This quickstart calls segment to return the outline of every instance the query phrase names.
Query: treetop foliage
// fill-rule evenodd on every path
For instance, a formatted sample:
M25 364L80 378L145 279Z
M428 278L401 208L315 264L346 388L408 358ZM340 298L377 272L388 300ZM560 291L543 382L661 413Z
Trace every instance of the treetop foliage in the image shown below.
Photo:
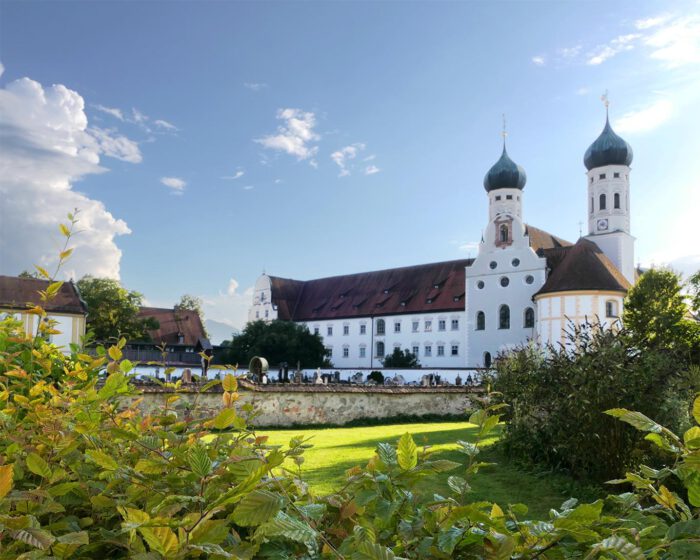
M254 356L265 357L272 368L279 364L285 362L291 367L296 367L298 362L304 368L330 367L330 362L327 357L327 353L320 336L311 333L305 325L301 325L288 321L275 320L268 323L261 321L249 322L241 333L237 335L228 343L221 359L225 363L235 363L247 365Z
M139 310L143 302L143 297L140 293L123 288L118 280L107 278L97 278L87 274L76 283L81 297L85 302L88 308L87 326L93 333L95 339L99 341L117 340L123 336L128 340L137 340L150 341L149 331L159 328L157 320L150 318L142 318L138 316Z
M404 349L403 351L399 348L394 348L393 352L386 357L383 362L383 366L389 368L389 367L398 368L421 368L420 363L416 355L412 353L409 349Z

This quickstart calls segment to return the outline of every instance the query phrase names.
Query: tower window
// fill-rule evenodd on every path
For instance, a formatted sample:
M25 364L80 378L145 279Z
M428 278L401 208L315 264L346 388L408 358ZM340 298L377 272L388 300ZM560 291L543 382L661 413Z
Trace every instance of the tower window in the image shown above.
M499 312L499 329L510 329L510 308L506 305L501 305Z
M382 318L377 321L377 334L380 335L384 335L385 333L385 322Z
M606 175L607 174L603 173L599 175L599 179L606 179Z
M613 178L620 178L620 174L619 172L615 172L613 176L615 177Z
M508 200L512 200L513 199L512 195L506 195L506 199Z
M620 194L618 193L614 193L614 207L615 209L619 209L620 207Z
M508 226L506 225L501 225L500 228L500 241L503 243L507 243L509 239L509 235Z
M495 197L496 201L500 201L501 200L501 196L499 195L498 195Z
M484 355L484 365L486 368L490 368L491 366L492 360L490 352L485 352Z
M476 316L476 330L485 330L485 315L483 311L479 311Z
M599 198L599 209L601 210L605 210L606 208L606 196L605 194L601 194Z
M489 265L489 266L491 269L495 269L497 266L497 262L495 261L491 261Z
M594 199L595 198L591 197L590 212L592 215L594 211Z
M592 177L590 177L590 183L592 184L594 180L594 178Z
M535 317L533 308L529 307L525 309L524 316L524 328L533 328L534 326L534 317Z

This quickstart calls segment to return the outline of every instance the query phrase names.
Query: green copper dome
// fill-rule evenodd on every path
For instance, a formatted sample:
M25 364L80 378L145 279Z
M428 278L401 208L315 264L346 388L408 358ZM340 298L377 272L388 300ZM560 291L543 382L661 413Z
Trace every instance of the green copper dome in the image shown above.
M633 158L633 152L630 145L613 131L610 125L608 118L606 116L606 124L601 134L591 145L587 150L584 156L584 165L588 170L609 165L624 165L629 166Z
M498 189L505 188L510 188L523 189L527 179L524 169L511 160L504 145L502 154L499 160L490 169L485 176L484 181L484 186L487 192Z

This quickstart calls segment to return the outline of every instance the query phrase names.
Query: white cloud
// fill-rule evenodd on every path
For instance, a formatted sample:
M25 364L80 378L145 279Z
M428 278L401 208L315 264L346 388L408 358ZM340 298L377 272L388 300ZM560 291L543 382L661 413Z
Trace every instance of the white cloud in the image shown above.
M102 112L110 115L116 118L121 121L124 121L124 116L121 110L117 108L111 108L98 104L93 106L98 110Z
M1 61L0 64L0 78L4 73L5 68L4 66Z
M538 66L542 66L545 65L545 58L542 56L535 56L531 58L532 63Z
M231 180L236 180L240 178L244 175L245 175L245 171L243 169L239 168L238 168L232 176L225 176L221 177L222 179Z
M339 177L347 176L351 174L351 170L348 168L349 160L352 160L356 158L357 154L365 149L365 144L361 143L354 143L354 144L346 146L332 153L330 157L338 166L340 169Z
M279 184L283 182L283 180L278 178L274 180L274 184Z
M276 134L253 140L269 149L281 151L294 156L301 160L311 159L311 165L316 161L312 159L318 151L318 147L311 144L318 141L320 137L314 130L316 123L316 118L313 112L307 112L293 108L278 109L277 119L284 121L284 125L279 126Z
M372 175L380 172L382 170L381 169L374 165L370 165L365 168L364 173L366 175Z
M580 96L588 95L590 92L591 91L589 87L581 87L576 90L576 94Z
M245 190L253 190L254 188L254 186L252 185L247 185L242 188Z
M562 58L568 60L575 59L580 53L582 49L582 45L578 45L571 47L564 47L557 50L557 54Z
M669 119L673 114L673 103L667 99L661 99L648 106L637 110L628 112L615 121L614 126L615 130L621 133L628 133L647 132L657 128Z
M471 241L464 243L460 243L457 248L461 251L465 251L466 252L471 253L478 250L480 243L477 241Z
M242 329L247 321L248 309L251 304L254 291L254 287L250 286L241 293L239 290L240 286L239 282L235 279L231 277L225 289L213 295L202 295L203 307L206 317L217 321L225 323L235 328Z
M655 27L655 31L644 38L644 44L651 48L651 57L663 62L669 67L677 67L689 64L700 63L700 17L693 16L674 19L667 24Z
M161 183L171 189L172 189L172 194L182 194L187 184L183 179L176 177L162 177L160 180Z
M635 41L641 37L641 34L635 33L629 34L621 35L613 39L607 44L600 45L593 50L588 56L587 65L599 65L621 52L633 50Z
M141 112L137 109L136 108L132 108L132 118L133 122L138 123L144 123L148 121L149 117Z
M154 121L153 121L156 126L161 129L169 131L177 131L179 130L176 126L169 122L162 119L158 119Z
M95 127L88 131L98 142L102 153L110 157L133 163L139 163L143 160L137 143L123 136L116 134L116 131L103 129Z
M75 251L64 270L64 277L79 277L87 273L114 278L119 278L121 253L115 242L116 236L130 233L127 224L107 211L103 203L73 190L73 183L90 175L107 171L100 163L100 156L118 157L127 161L140 161L136 144L122 137L113 138L109 131L89 128L83 97L62 85L46 87L27 77L6 84L0 92L0 201L0 261L4 272L16 274L37 264L50 268L55 264L61 241L57 226L77 207L80 211L78 228L80 232L74 238Z
M252 91L257 92L268 87L267 83L246 82L242 85L246 88Z
M670 15L659 15L661 16L652 17L636 20L634 24L637 30L644 30L655 27L659 25L664 23L670 19Z

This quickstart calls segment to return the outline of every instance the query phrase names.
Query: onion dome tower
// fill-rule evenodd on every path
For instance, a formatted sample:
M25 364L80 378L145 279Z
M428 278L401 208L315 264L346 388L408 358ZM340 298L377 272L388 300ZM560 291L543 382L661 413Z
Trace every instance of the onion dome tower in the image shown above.
M609 121L607 95L603 95L606 111L606 121L603 130L596 140L589 146L584 155L584 164L587 170L588 196L588 238L597 244L631 284L634 284L634 239L630 233L630 188L629 177L633 155L632 147L614 131Z
M522 192L528 178L523 167L514 162L507 153L506 142L507 135L504 117L502 136L503 136L503 148L501 156L485 175L483 183L489 198L489 218L492 222L497 216L506 215L522 219Z

